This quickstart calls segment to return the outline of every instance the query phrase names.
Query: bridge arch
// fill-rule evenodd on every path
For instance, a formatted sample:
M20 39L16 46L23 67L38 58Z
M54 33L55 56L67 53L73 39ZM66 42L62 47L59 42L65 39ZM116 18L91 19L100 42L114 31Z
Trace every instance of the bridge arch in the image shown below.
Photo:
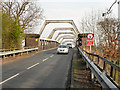
M58 41L62 38L66 37L70 37L77 38L74 36L68 35L64 35L60 37L59 37L57 41Z
M64 41L62 40L69 39L73 39L74 40L76 38L70 37L66 37L62 38L63 39L59 42L62 43ZM77 40L75 40L75 41L76 41Z
M40 35L40 37L47 24L52 23L70 23L74 28L77 34L79 34L79 32L73 20L45 20L45 21L39 33Z
M49 34L48 38L50 38L50 40L53 36L55 32L55 31L60 30L70 30L74 32L76 34L77 34L73 28L54 28L50 34Z
M69 42L71 42L75 44L76 44L76 42L71 40L67 40L61 43L63 44Z
M59 32L57 36L56 35L55 40L60 36L58 35L65 34L71 34L75 36L77 39L77 35L75 33L71 32Z

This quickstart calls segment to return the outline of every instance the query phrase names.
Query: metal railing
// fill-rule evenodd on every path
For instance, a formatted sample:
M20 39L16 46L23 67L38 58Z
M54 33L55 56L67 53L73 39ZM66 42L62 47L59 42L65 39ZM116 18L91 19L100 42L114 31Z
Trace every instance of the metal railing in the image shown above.
M88 67L89 67L91 71L97 79L103 88L107 88L119 90L120 88L120 86L118 84L119 81L118 80L119 76L118 78L118 74L120 74L120 67L117 65L111 62L100 56L95 54L89 53L86 51L82 49L82 51L79 47L78 49L79 51L83 57L86 62ZM89 56L84 55L86 54ZM102 62L102 63L100 62L101 60Z
M38 50L38 47L34 48L26 49L16 50L10 51L12 50L3 52L1 50L0 55L0 57L6 58L4 57L8 55L13 55L15 58L15 54L16 54L20 53L22 56L22 53L27 52L27 53L31 51L35 51Z

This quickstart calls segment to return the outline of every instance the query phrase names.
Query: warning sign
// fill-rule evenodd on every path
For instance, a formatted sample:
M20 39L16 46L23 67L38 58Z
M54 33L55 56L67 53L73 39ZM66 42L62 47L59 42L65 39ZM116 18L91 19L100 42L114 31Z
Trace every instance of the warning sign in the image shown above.
M94 36L92 33L89 33L87 36L88 41L89 40L92 40Z
M92 40L87 40L87 45L94 45L94 41Z

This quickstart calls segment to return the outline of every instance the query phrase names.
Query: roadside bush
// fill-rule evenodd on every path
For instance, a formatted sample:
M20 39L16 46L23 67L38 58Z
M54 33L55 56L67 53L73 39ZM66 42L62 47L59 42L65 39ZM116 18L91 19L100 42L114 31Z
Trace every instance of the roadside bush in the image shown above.
M24 36L24 32L20 25L20 24L19 20L15 20L15 22L9 15L3 14L2 17L2 48L5 49L17 48L21 48L22 42L22 40Z

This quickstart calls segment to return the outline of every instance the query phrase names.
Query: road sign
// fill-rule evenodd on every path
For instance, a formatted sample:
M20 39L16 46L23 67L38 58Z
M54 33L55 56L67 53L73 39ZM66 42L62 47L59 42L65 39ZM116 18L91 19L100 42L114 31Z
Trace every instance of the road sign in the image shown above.
M92 40L87 40L87 45L94 45L94 41Z
M94 36L92 33L88 33L90 34L87 34L87 38L88 40L92 40Z

